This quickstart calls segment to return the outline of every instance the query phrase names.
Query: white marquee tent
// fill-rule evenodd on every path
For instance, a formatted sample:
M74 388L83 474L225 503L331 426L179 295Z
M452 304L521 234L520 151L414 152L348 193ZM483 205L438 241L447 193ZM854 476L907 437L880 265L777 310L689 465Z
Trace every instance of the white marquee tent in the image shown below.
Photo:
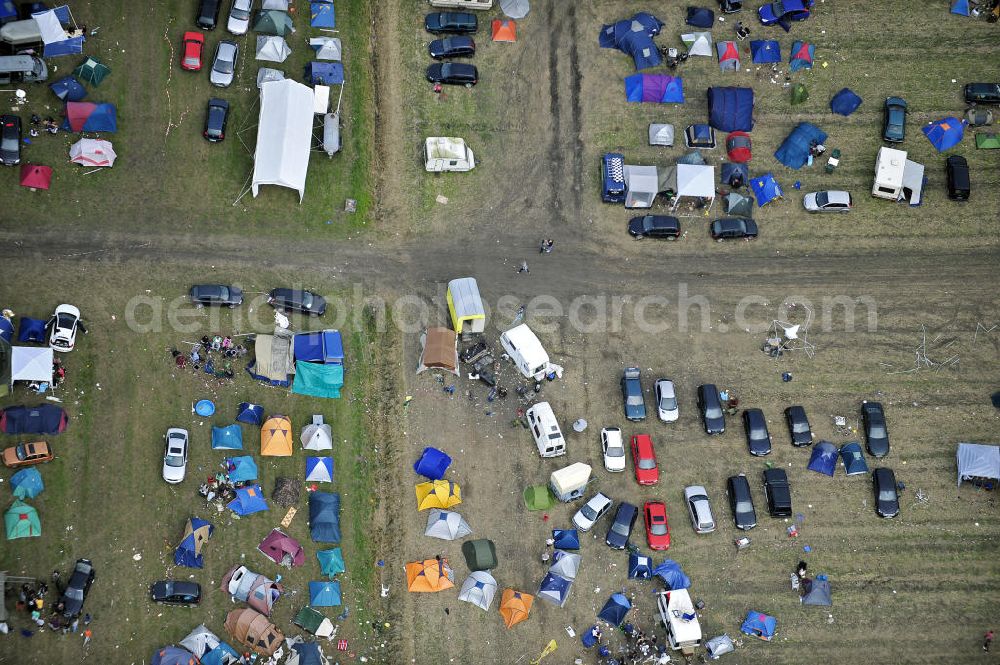
M53 358L53 350L49 348L13 346L11 350L11 372L10 381L43 382L51 382L52 378Z
M276 185L298 190L300 203L304 195L312 136L313 114L313 89L290 79L262 83L257 139L251 189L254 196L258 195L260 185Z

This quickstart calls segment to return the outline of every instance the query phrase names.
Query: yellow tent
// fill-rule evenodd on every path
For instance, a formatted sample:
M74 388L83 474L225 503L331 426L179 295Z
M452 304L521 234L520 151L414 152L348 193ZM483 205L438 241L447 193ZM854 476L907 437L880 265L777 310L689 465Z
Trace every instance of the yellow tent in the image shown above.
M280 415L269 417L264 423L261 430L261 456L292 456L292 425L288 417Z
M529 594L518 592L511 588L508 588L503 591L502 598L499 610L503 618L506 627L509 629L518 623L527 619L534 600L533 596Z
M407 579L407 587L409 592L437 592L454 586L454 574L446 559L429 559L427 560L407 563L405 567Z
M418 511L434 508L447 509L461 503L461 491L459 486L453 482L444 480L436 480L415 485L415 489L418 506Z

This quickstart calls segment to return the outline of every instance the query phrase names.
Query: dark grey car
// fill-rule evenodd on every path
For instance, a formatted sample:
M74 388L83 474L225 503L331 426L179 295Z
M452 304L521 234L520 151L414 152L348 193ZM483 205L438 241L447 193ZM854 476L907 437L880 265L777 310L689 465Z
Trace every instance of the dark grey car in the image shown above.
M705 384L698 387L697 401L698 407L701 412L704 426L706 433L710 434L720 434L725 432L725 419L720 399L718 390L714 384Z
M764 415L761 409L754 408L744 410L742 418L748 447L751 454L757 456L763 456L771 453L771 440Z
M198 306L226 306L231 308L242 304L243 300L243 291L238 287L226 285L210 284L192 286L190 292L190 296L192 303Z
M872 401L862 401L862 417L866 438L866 445L869 453L879 459L887 455L890 447L884 411L881 403Z
M21 117L14 115L4 115L0 117L0 162L4 165L13 166L19 164L21 160L21 144L22 132Z
M875 469L873 473L873 485L877 514L884 518L891 518L896 516L899 512L898 490L894 472L888 468L881 467Z
M625 549L629 540L633 527L638 515L638 509L635 505L625 502L620 503L612 523L609 527L606 537L606 544L615 549Z
M727 481L727 493L735 525L738 529L747 530L754 528L757 524L757 518L748 481L744 475L730 476Z
M199 604L201 600L201 588L198 583L185 581L164 580L152 584L150 592L151 598L154 602L171 605L190 606Z
M323 297L306 290L279 288L271 291L267 302L277 309L297 311L315 316L320 316L326 311L327 303Z
M63 616L67 618L76 618L82 611L84 603L90 588L95 578L94 568L90 560L80 558L76 563L72 574L60 601L63 605Z

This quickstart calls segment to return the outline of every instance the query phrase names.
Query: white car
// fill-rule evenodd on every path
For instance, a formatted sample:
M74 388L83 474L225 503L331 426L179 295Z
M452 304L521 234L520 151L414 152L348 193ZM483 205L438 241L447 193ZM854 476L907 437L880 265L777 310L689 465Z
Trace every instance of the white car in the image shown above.
M661 378L656 381L655 386L655 400L659 419L664 422L673 422L677 420L679 416L679 411L673 381Z
M165 481L172 484L180 483L184 480L188 458L189 439L187 430L179 428L168 428L165 438L166 449L163 461L162 475Z
M603 515L609 511L613 503L611 499L602 493L598 492L576 513L572 519L573 524L581 531L585 532L590 530L593 526Z
M622 434L620 429L616 427L610 427L601 429L601 440L604 463L606 470L610 472L623 472L626 467L626 451L623 442Z
M81 330L86 333L86 329L80 319L80 312L77 307L67 304L61 304L57 308L47 324L50 328L49 345L54 351L72 351L75 346L77 331Z
M217 47L210 74L210 83L215 86L220 87L228 87L233 83L236 64L238 56L239 48L235 42L228 40L221 40Z
M803 203L805 210L812 213L819 212L827 212L844 213L849 212L853 207L853 201L849 192L837 190L831 190L811 193L807 193L803 198Z
M227 23L227 30L234 35L241 35L246 34L249 28L253 0L233 0Z
M715 530L716 526L710 505L706 490L703 486L689 486L684 489L685 500L695 533L704 534L709 533Z

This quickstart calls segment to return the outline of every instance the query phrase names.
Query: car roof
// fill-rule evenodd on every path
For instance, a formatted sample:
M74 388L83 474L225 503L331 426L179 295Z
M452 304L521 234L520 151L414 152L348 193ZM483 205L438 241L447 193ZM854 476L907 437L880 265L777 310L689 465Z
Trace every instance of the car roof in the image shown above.
M629 513L634 514L638 512L638 507L630 503L626 502L621 502L617 510L616 514L616 518L619 516L625 516Z
M850 195L848 192L841 190L827 190L826 194L829 201L835 203L841 203L846 204L850 202Z
M763 473L765 482L774 482L779 481L787 483L787 475L784 469L776 468L772 468L768 469L765 469Z

